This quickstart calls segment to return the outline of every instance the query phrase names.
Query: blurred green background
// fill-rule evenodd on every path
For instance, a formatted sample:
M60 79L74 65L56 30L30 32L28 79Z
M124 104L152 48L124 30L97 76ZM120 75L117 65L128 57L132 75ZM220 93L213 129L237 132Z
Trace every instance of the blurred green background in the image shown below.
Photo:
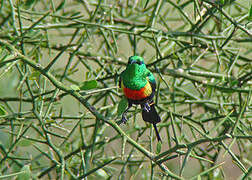
M3 0L0 4L0 179L180 179L251 179L250 174L252 170L252 135L251 131L252 109L251 103L252 77L252 5L250 1L218 0L167 0L111 1L107 0L93 1L72 0L72 1ZM145 60L147 67L153 72L157 82L157 94L155 98L157 109L162 119L158 126L163 142L158 144L151 125L141 119L140 107L133 107L128 115L128 124L119 126L115 123L120 120L123 107L118 105L123 103L122 94L118 87L119 75L127 66L128 56L141 55Z

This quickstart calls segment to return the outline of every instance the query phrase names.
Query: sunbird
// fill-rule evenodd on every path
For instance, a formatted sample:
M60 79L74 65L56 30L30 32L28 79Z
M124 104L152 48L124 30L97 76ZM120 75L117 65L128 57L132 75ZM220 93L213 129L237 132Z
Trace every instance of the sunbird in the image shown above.
M155 79L153 75L147 68L142 57L138 56L130 56L128 62L127 67L120 75L119 85L128 101L128 106L122 115L121 123L126 123L127 121L126 115L129 109L134 105L141 105L142 113L142 117L145 122L148 122L153 124L156 134L158 141L161 141L161 139L157 129L156 124L160 122L161 120L155 108L153 98L155 94L156 87L156 83Z

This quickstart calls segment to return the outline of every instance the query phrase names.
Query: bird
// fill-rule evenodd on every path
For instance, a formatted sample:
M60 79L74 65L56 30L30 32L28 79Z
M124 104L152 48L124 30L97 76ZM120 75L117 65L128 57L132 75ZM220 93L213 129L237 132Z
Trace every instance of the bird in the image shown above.
M139 56L129 56L128 63L125 70L120 74L119 82L119 86L122 90L124 95L128 102L128 106L124 112L123 111L122 117L120 123L126 124L127 120L126 115L130 108L134 105L140 105L142 110L142 117L145 122L152 123L157 136L157 140L161 142L161 138L158 131L156 124L162 121L156 110L154 101L153 99L155 94L156 88L156 83L155 79L153 75L150 71L145 65L143 57Z

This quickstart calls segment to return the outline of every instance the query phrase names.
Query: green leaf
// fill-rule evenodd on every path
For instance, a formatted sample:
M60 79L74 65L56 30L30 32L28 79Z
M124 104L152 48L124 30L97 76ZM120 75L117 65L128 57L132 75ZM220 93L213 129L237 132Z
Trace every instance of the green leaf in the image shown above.
M83 90L88 90L93 89L97 87L97 81L95 80L89 80L91 81L86 81L82 83L81 82L80 89Z
M122 98L118 105L117 114L119 116L121 116L126 109L128 105L128 102L126 98Z
M223 6L225 4L225 0L220 0L220 2Z
M252 4L251 4L248 17L249 20L252 20Z
M31 172L30 167L29 165L25 165L21 170L22 173L18 175L16 180L30 180L32 176Z
M39 76L40 76L40 72L38 71L34 71L34 73L33 71L29 77L29 80L38 80Z
M4 107L5 106L0 105L0 116L7 115L8 114Z
M35 0L26 0L25 3L25 8L28 9L34 4Z
M71 89L75 91L79 91L80 90L79 86L73 84L73 85L70 86Z
M56 11L57 11L61 10L64 6L65 4L65 0L61 2L56 9Z
M231 87L236 86L234 85L238 85L239 81L238 80L235 80L231 81L230 85L231 83Z

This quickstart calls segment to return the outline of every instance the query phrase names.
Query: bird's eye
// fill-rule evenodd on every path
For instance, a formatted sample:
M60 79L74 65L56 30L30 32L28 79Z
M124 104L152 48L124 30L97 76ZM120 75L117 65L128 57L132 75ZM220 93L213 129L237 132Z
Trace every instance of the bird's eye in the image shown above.
M144 62L138 59L130 59L128 62L128 64L132 64L136 63L136 64L140 65L144 64Z
M128 64L132 64L137 63L136 60L129 60Z
M144 63L142 61L138 61L136 62L138 65L142 65Z

